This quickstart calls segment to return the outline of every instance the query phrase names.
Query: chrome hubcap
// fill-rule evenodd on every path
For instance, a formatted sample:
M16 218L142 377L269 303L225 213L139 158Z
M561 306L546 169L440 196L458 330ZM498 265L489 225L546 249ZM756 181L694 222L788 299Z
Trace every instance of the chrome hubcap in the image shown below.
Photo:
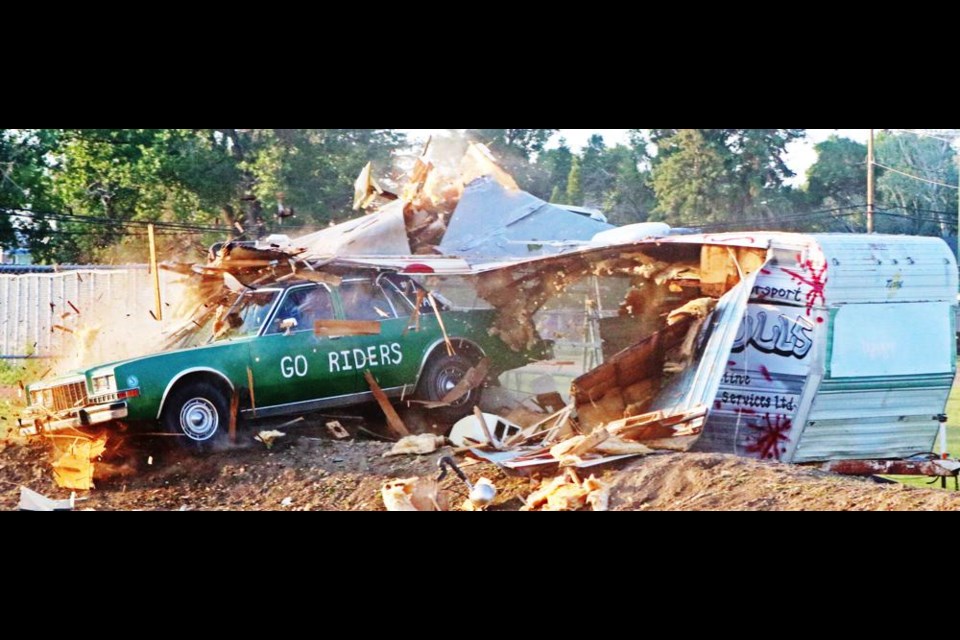
M447 367L439 372L437 379L437 385L438 397L441 398L451 391L465 377L465 372L456 367ZM459 406L469 401L472 390L451 404L451 406Z
M204 398L194 398L185 403L180 413L180 428L186 436L196 441L204 441L209 439L217 430L219 423L219 416L215 406L208 400Z

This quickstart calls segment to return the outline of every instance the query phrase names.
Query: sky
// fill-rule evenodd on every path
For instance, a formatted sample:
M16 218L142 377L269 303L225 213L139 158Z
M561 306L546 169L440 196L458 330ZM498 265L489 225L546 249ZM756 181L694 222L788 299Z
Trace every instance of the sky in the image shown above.
M805 183L807 170L816 160L816 153L813 148L815 144L826 139L832 134L850 138L865 143L869 134L869 129L806 129L807 135L805 139L791 143L787 148L786 163L797 176L787 181L789 185L799 186ZM560 133L551 140L551 145L555 146L561 137L565 138L568 145L575 151L579 152L586 144L591 135L600 134L608 146L628 142L628 129L560 129ZM429 135L440 134L447 130L439 129L407 129L403 131L413 138L426 139Z

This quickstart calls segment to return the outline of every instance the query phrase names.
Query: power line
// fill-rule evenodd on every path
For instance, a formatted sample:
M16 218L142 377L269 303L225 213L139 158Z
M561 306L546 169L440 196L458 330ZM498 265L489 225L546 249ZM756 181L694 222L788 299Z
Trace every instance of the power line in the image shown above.
M909 178L936 185L957 190L960 189L957 185L952 185L935 181L901 171L874 161L873 164L884 169L897 173Z
M122 220L81 215L11 209L1 209L8 215L15 217L23 217L35 220L39 218L62 222L88 224L100 224L110 226L133 227L145 227L152 224L159 229L169 229L173 230L223 233L229 227L212 227L182 223L158 221L154 222L137 220Z
M913 134L918 136L931 138L952 144L957 138L960 138L960 134L956 137L952 139L945 138L935 135L916 130L896 129L888 129L891 131L896 131Z

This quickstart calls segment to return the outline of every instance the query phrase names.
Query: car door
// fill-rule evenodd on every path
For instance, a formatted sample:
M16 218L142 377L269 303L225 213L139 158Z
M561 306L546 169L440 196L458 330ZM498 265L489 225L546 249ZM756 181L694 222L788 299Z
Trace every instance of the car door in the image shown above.
M351 363L360 373L362 382L363 371L368 370L375 376L380 386L385 389L394 389L415 383L422 356L425 338L424 333L411 330L406 332L413 306L404 303L394 288L389 290L389 297L383 286L393 286L382 279L375 281L369 278L346 279L339 288L344 317L348 320L375 321L380 323L380 335L354 336L351 354Z
M324 406L329 399L356 392L356 371L340 366L340 352L348 348L346 339L314 335L314 323L318 320L338 318L331 291L326 285L312 283L290 287L286 290L265 332L251 344L252 369L255 377L255 397L258 408L263 408L263 415L287 413Z

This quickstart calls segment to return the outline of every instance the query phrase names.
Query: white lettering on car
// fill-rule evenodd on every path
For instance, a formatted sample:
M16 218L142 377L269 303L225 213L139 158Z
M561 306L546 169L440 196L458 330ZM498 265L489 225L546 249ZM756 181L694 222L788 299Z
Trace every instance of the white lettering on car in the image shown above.
M281 359L280 364L281 373L283 377L289 379L295 375L299 377L306 377L308 370L308 362L305 356L298 355L294 357L286 356Z
M359 349L353 349L352 354L353 352L354 364L355 368L360 369L365 368L367 364L367 360L365 352Z
M403 360L402 346L396 342L391 344L371 345L365 349L357 348L348 351L328 352L328 372L334 372L360 370L370 367L376 367L401 364ZM306 363L303 364L304 371L306 371ZM296 375L301 375L298 371Z
M305 356L299 355L294 359L294 363L295 371L296 375L300 377L306 377L308 370L308 362Z
M281 373L284 378L291 378L294 374L294 370L292 364L293 358L286 356L281 359L280 363Z

